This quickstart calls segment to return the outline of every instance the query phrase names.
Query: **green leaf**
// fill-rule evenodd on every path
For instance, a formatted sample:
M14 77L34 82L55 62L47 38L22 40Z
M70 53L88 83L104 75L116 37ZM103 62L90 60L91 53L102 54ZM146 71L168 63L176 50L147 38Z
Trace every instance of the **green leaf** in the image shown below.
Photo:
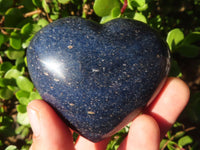
M12 63L8 61L4 61L6 62L2 62L4 63L0 65L0 70L6 72L11 69L13 65L12 64Z
M184 131L178 131L178 133L177 131L174 139L178 139L184 136L186 132Z
M26 143L29 145L23 145L21 148L21 150L30 150L30 146L28 146L32 144L32 141L26 140Z
M106 16L102 17L100 23L103 24L115 18L112 17L114 16L108 15L110 16Z
M111 12L113 8L120 8L120 2L117 0L95 0L94 6L93 7L95 12L98 16L102 17L110 15Z
M41 0L32 0L33 4L38 7L40 7L38 8L42 7L42 3Z
M29 38L28 37L24 43L23 41L22 48L26 49L24 48L27 48L29 46L30 42L34 36L34 34L32 34Z
M12 117L11 116L3 115L3 121L1 123L2 126L12 126L13 122L14 122Z
M21 34L23 35L27 35L27 37L30 33L31 34L33 27L31 23L28 23L24 25L21 29Z
M58 0L58 2L62 4L66 4L70 2L70 0Z
M15 132L16 134L20 134L23 130L25 127L26 126L20 126L16 128Z
M115 18L119 16L121 12L121 9L118 7L116 7L112 9L111 14L112 17Z
M21 113L26 113L27 112L26 105L17 105L17 111Z
M13 0L0 0L0 15L3 15L6 11L8 9L13 6Z
M146 0L134 0L135 2L135 4L136 2L138 6L144 6L146 2Z
M169 141L167 145L167 148L170 150L175 150L174 144L175 145L177 145L177 143L173 141Z
M7 57L11 60L17 60L15 59L20 58L24 56L25 55L25 51L23 50L18 50L8 49L10 50L6 50L5 53Z
M0 33L0 49L3 43L4 43L4 39L5 39L3 34Z
M1 125L0 128L0 135L4 137L8 137L13 136L15 135L14 128L13 130L12 126L8 125L10 126L6 125Z
M0 78L0 87L7 87L9 85L15 86L16 84L15 80L14 79Z
M112 10L110 15L102 17L101 22L99 23L103 24L111 20L119 17L120 13L120 8L116 8L118 7L114 8L112 9L114 10Z
M178 61L172 60L171 62L171 66L169 76L178 77L182 77L181 69L180 68L177 62Z
M167 38L167 42L171 51L173 52L175 48L175 46L176 48L178 44L184 39L184 35L182 31L178 28L172 30L168 33Z
M50 13L50 9L47 3L46 4L46 0L42 0L42 6L44 10L46 13Z
M141 13L136 12L133 19L146 23L147 23L147 20L145 16Z
M33 34L37 33L42 27L40 25L36 24L32 24L33 28L32 33Z
M13 94L13 92L7 88L1 88L0 91L0 98L3 99L7 100L12 98Z
M160 149L162 149L164 145L165 145L168 140L166 139L162 139L162 141L160 143Z
M4 77L9 79L12 78L16 79L17 78L21 75L21 72L16 69L9 69L11 70L7 71Z
M20 34L16 33L17 32L12 32L11 35L10 39L9 37L10 43L10 45L15 49L20 49L21 47L22 42Z
M29 105L27 104L31 101L29 99L30 93L22 90L20 90L16 92L16 97L18 100L20 104L25 105Z
M140 11L146 11L148 8L148 4L144 4L143 6L137 7L137 10Z
M26 113L22 113L18 112L17 117L18 124L19 123L22 125L29 125L29 121L27 111Z
M188 135L184 136L178 140L178 145L182 146L182 147L189 144L193 143L193 139L189 136Z
M42 99L42 98L38 92L31 92L30 94L29 101Z
M53 20L57 20L59 17L59 15L57 14L53 14L55 15L50 15L50 18Z
M50 23L45 19L40 19L37 24L42 27L44 27Z
M28 38L22 43L22 48L24 48L24 49L28 47L31 40L34 36L36 32L37 33L42 27L45 27L43 26L39 23L41 21L38 21L38 24L31 24L32 28L31 26L32 30L31 28L31 33L30 33ZM43 20L45 20L44 18Z
M132 10L134 9L134 7L140 8L144 8L147 6L145 5L149 6L146 4L145 0L129 0L127 1L128 3L128 8Z
M26 127L22 130L21 136L24 137L26 137L29 133L29 129L30 128ZM27 148L27 150L28 150L28 149Z
M23 70L25 66L24 57L20 57L16 59L15 64L16 69L23 71Z
M194 45L191 45L187 44L189 45L183 44L181 44L181 45L177 47L174 51L178 53L182 56L189 58L193 58L198 56L200 52L200 47L198 47Z
M27 57L24 57L24 61L26 66L28 66L27 63Z
M14 145L10 145L4 150L18 150L16 146Z
M11 8L7 10L5 14L5 26L8 27L16 27L19 22L23 19L23 14L20 10L20 9L15 8Z
M17 76L16 82L18 86L20 89L25 91L30 92L32 91L34 87L32 82L27 78L23 76L19 76L18 78Z
M196 44L197 41L199 44L200 40L200 32L193 32L189 34L188 34L183 41L183 44L188 44L186 45L191 44Z
M20 5L23 5L25 10L28 12L30 12L35 10L35 6L34 5L32 2L32 0L22 0L20 3Z

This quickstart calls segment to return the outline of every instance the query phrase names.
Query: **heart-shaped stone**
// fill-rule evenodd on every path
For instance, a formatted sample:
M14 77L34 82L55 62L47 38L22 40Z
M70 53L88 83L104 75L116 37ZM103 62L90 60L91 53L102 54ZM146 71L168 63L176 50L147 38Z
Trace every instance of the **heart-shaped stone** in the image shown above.
M48 25L37 33L31 42L27 52L28 69L31 77L36 87L44 100L48 102L65 122L69 126L85 137L94 142L97 142L112 135L132 120L135 116L139 114L144 107L152 97L156 95L161 87L164 80L168 73L170 58L168 48L155 31L145 24L140 22L128 19L115 19L103 25L91 21L76 17L68 17L56 21Z

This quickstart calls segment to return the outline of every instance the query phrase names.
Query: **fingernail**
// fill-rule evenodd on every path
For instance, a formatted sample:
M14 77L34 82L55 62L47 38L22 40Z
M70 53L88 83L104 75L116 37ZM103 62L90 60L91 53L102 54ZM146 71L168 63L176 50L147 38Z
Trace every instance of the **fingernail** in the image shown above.
M31 127L33 132L36 137L40 135L40 122L39 113L35 110L32 108L28 107L27 112L28 112L29 120Z

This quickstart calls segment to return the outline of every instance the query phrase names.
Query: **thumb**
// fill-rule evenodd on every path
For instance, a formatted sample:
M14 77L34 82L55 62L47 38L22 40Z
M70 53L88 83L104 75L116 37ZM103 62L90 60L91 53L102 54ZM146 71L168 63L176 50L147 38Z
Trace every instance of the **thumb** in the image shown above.
M74 150L73 139L71 133L69 129L62 121L57 115L53 109L44 101L40 100L35 100L31 102L30 102L27 108L29 118L30 122L33 132L33 143L31 147L31 150L50 150L48 149L58 150L62 149L63 150L67 149L70 150Z

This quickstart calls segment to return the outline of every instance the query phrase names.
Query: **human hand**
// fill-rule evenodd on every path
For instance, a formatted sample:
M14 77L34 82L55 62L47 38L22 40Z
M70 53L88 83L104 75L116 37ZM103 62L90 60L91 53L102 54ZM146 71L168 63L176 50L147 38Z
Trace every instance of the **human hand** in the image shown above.
M164 86L152 104L150 104L143 114L135 118L132 122L129 132L127 136L121 144L118 150L130 150L134 148L134 150L154 150L159 149L160 140L162 139L165 134L176 120L186 105L188 101L189 97L189 90L187 86L184 82L177 78L168 78ZM72 132L62 121L57 115L51 107L44 101L38 100L33 100L28 106L28 113L32 129L33 129L33 143L30 150L90 150L105 150L110 139L106 139L98 143L94 143L88 140L81 136L80 135L78 139L75 144L73 143Z

